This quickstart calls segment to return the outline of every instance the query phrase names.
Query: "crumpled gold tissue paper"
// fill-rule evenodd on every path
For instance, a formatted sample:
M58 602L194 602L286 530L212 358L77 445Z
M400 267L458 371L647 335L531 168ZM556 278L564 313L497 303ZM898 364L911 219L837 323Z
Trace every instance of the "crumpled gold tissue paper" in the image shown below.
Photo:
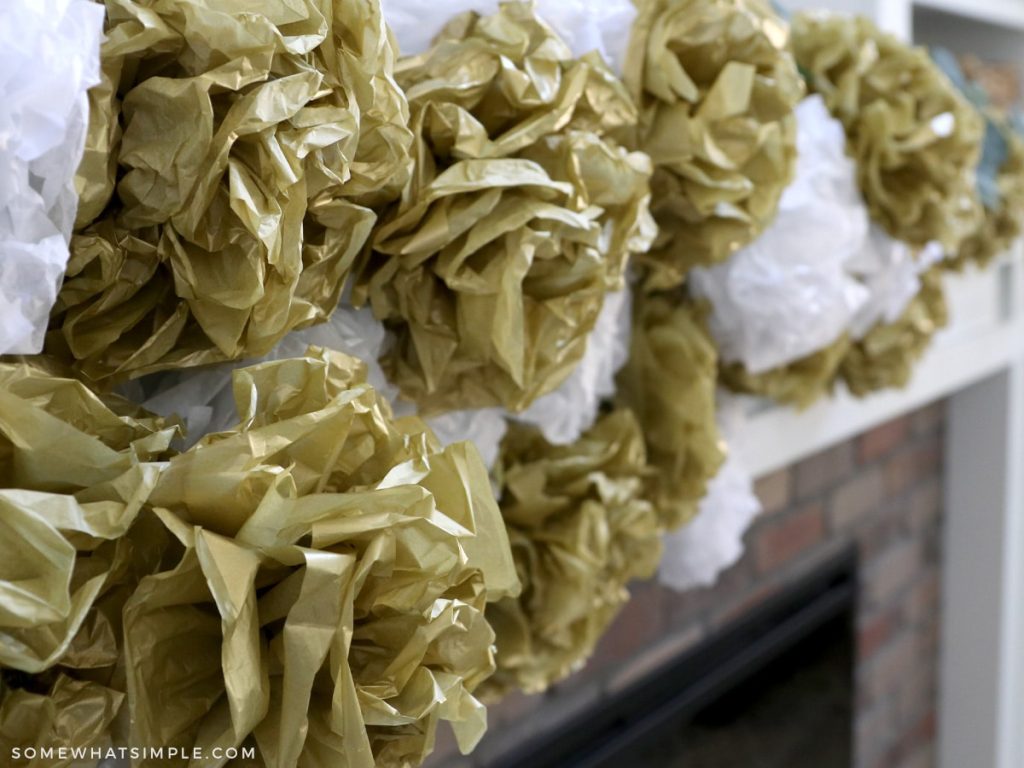
M975 185L975 174L982 146L983 128L981 118L932 60L924 48L912 47L878 29L871 20L810 12L795 15L792 26L794 52L812 91L821 94L833 115L843 123L847 134L847 152L856 160L859 184L872 216L892 236L918 248L936 240L951 254L977 227L982 212Z
M42 693L5 686L0 693L0 745L11 768L68 768L85 764L69 756L65 759L45 757L37 753L34 757L23 756L19 759L13 758L14 748L96 748L105 749L111 745L109 734L114 720L124 700L124 694L98 683L59 675L49 691Z
M607 291L620 288L628 256L648 248L656 230L649 212L651 162L645 154L625 151L608 136L635 125L637 115L627 91L595 53L578 60L552 30L538 20L530 3L508 2L494 16L460 15L448 24L427 53L400 61L395 74L410 100L416 170L399 203L381 218L354 300L367 300L392 333L393 343L383 361L390 378L426 413L499 405L518 412L560 384L580 360Z
M408 104L392 76L394 54L377 0L107 0L106 40L102 50L104 82L91 92L91 115L86 151L76 182L82 196L70 261L47 341L50 352L74 360L82 375L97 381L265 354L288 331L325 320L334 309L354 261L371 234L376 207L397 197L410 170Z
M796 152L796 126L794 110L805 90L788 44L788 25L763 0L641 0L623 76L640 109L639 148L650 154L655 166L652 209L661 231L654 249L639 260L646 270L646 287L656 289L679 287L690 267L718 263L755 238L774 217L781 194L794 175Z
M519 586L507 537L485 468L474 448L465 442L441 449L419 418L393 420L388 406L365 381L365 366L353 358L310 348L307 357L262 364L235 372L234 388L241 424L238 430L212 434L170 461L151 498L157 513L177 542L178 559L173 568L145 578L125 609L125 661L132 744L201 747L254 745L266 766L329 765L341 768L402 768L418 765L431 750L438 720L451 721L461 748L470 750L486 728L485 710L472 693L494 670L494 634L484 616L487 601L517 594Z
M850 348L849 336L844 335L830 345L792 363L775 369L755 374L750 373L740 362L724 366L720 372L722 383L733 391L770 398L778 402L805 408L831 393L840 365Z
M109 728L124 695L110 686L120 654L120 611L140 576L158 565L161 536L151 528L155 520L144 508L178 430L115 398L101 399L45 359L0 362L0 586L0 748L8 758L13 747L79 747L109 743ZM44 765L43 759L18 765Z
M1021 234L1024 217L1024 139L1001 120L996 125L1007 145L1007 157L999 169L996 180L1000 199L997 208L984 207L982 220L978 228L964 240L958 253L944 262L944 266L957 271L962 270L967 263L972 263L982 268L986 267L998 256L1006 252Z
M705 325L706 309L674 294L637 295L634 306L633 329L629 360L617 376L617 402L635 412L645 438L649 464L655 469L648 481L648 497L655 505L666 529L674 529L689 521L696 514L698 503L706 493L708 481L716 475L725 458L725 446L720 436L716 420L715 395L717 376L717 351Z
M487 617L497 634L498 672L484 685L487 697L518 688L530 693L541 691L581 667L630 595L626 588L631 579L652 577L660 559L662 526L654 506L644 499L648 470L641 428L631 412L622 408L604 416L573 445L552 446L536 427L512 423L504 441L496 475L502 489L500 502L524 591L519 598L510 597L488 606Z
M852 393L858 396L864 396L876 391L889 388L902 388L909 382L915 363L924 353L936 332L948 323L948 315L942 280L942 265L938 264L921 275L921 290L908 306L901 317L893 323L876 325L861 341L853 343L842 362L839 373Z

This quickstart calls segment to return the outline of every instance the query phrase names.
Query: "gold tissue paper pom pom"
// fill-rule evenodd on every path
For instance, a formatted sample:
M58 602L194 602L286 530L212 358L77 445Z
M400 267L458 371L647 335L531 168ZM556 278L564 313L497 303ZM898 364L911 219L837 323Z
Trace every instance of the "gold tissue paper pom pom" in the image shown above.
M498 671L485 686L486 696L517 689L538 693L582 666L629 596L626 586L632 579L652 577L660 560L662 527L654 506L643 498L648 470L641 428L630 411L621 409L605 415L573 445L552 446L536 427L512 423L503 443L497 475L502 490L500 502L524 592L519 598L508 598L488 606L487 617L496 631Z
M106 39L102 51L104 81L91 92L91 116L85 156L76 181L81 194L77 234L48 340L50 351L75 360L82 374L97 381L266 354L288 331L324 321L335 308L354 260L368 239L376 216L371 208L396 198L409 171L408 107L392 75L394 56L377 0L269 0L255 4L241 0L107 0Z
M914 365L925 352L936 332L948 323L947 307L942 282L942 264L933 267L921 275L921 290L895 322L878 324L861 340L852 344L841 364L839 375L854 395L863 396L882 389L903 387L909 382Z
M652 209L661 232L652 252L640 260L646 271L646 286L654 290L679 287L690 267L718 263L755 238L774 217L782 193L793 177L796 154L796 125L794 110L805 90L789 47L787 25L763 0L641 0L623 76L640 109L639 148L650 154L655 166Z
M0 536L0 751L10 755L13 748L109 746L110 728L125 698L114 680L121 650L121 610L141 576L157 566L162 538L156 519L145 508L177 430L117 399L101 399L44 359L0 362L0 515L4 535Z
M796 14L792 27L794 52L812 91L821 94L833 115L843 123L847 134L847 152L856 160L859 184L872 217L893 237L918 248L937 240L948 254L956 252L961 242L977 228L982 213L974 182L984 133L981 118L932 60L925 49L910 46L891 35L881 32L870 20L817 13Z
M733 363L722 367L720 374L722 383L733 391L770 398L780 403L806 408L821 398L831 393L840 366L850 347L849 337L845 334L830 345L787 365L755 374L749 372L742 363Z
M406 90L413 118L415 171L398 204L382 217L355 295L357 303L369 299L375 314L391 331L393 343L382 361L389 376L424 413L500 405L519 412L563 382L580 360L607 292L621 287L628 256L647 249L655 233L649 210L650 160L645 154L625 151L610 137L635 125L637 115L628 93L596 53L574 60L568 47L535 15L531 3L508 2L494 16L460 15L448 24L427 53L400 61L395 76Z
M1004 121L993 116L991 129L998 131L1006 144L1007 154L996 175L996 183L999 199L994 207L984 206L982 220L978 228L964 240L957 254L943 263L945 267L959 271L969 262L983 268L988 266L994 258L1006 252L1021 234L1024 217L1024 140Z
M419 418L393 420L388 406L365 381L365 367L352 357L311 349L307 357L266 363L235 372L234 389L241 420L239 430L212 434L170 461L150 500L176 542L172 568L144 578L124 612L128 704L132 714L130 743L203 748L253 745L263 766L332 765L347 768L403 768L419 765L432 748L437 722L450 720L461 748L469 751L486 729L486 712L472 692L494 671L494 634L484 616L487 601L517 593L518 584L507 537L484 465L472 445L460 442L442 450Z
M636 413L645 438L649 463L655 470L649 478L647 494L656 507L666 528L674 529L689 521L697 512L698 504L706 493L708 481L716 475L725 458L725 448L716 423L715 393L717 374L717 351L705 325L706 307L687 302L680 297L655 294L638 297L634 307L633 331L629 359L617 376L617 402Z

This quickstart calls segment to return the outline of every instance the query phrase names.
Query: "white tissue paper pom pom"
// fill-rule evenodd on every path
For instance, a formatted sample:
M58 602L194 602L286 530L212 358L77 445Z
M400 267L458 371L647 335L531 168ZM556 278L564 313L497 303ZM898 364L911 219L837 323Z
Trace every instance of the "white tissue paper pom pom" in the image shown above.
M917 254L906 244L891 237L877 225L872 224L869 235L861 252L848 262L848 271L859 278L868 291L868 298L852 319L850 330L853 339L861 339L878 323L894 323L921 289L919 275L944 258L942 247L937 243L929 243Z
M661 584L680 591L713 585L721 574L740 559L744 551L743 536L763 509L754 491L752 478L744 466L740 449L743 416L742 399L719 392L718 418L720 429L729 446L728 456L716 477L710 481L706 495L700 502L697 516L683 528L665 535L663 559L659 568L658 579Z
M535 0L536 13L567 43L576 58L596 49L615 71L620 74L628 45L631 30L637 11L631 0L603 0L599 2L584 0ZM500 3L496 0L382 0L384 17L395 36L401 56L417 55L427 50L435 37L454 16L469 11L490 15L497 11Z
M335 311L328 322L288 334L270 353L262 358L230 362L204 368L157 374L142 381L130 382L121 389L121 393L159 415L168 416L175 414L183 419L187 432L187 442L190 446L207 434L227 430L237 424L238 418L232 391L232 374L234 370L262 362L303 356L311 345L351 355L365 362L368 368L368 382L390 400L397 398L397 389L389 384L377 361L385 339L385 330L369 308L356 309L343 303Z
M536 425L550 443L561 445L573 443L595 423L602 401L613 396L616 390L615 375L628 359L631 327L631 291L624 290L607 294L596 324L588 338L586 351L580 362L563 384L554 391L536 400L528 409L517 416L518 420Z
M99 54L104 18L103 6L86 0L8 0L0 5L0 354L14 353L29 354L41 351L47 323L69 256L68 246L78 201L73 179L82 156L88 119L87 89L99 82Z
M759 373L791 363L830 345L846 331L856 313L868 299L868 291L847 270L847 262L862 252L868 231L868 214L856 181L854 162L845 155L845 133L840 123L830 116L819 95L806 98L797 108L798 136L798 159L794 181L783 193L776 219L757 240L720 265L692 270L690 280L694 295L708 300L713 305L709 324L724 363L740 362L752 373Z
M187 445L192 445L207 434L231 429L238 421L232 389L233 370L262 362L302 356L311 345L355 356L367 365L367 381L391 403L397 417L416 414L416 406L399 398L399 390L388 381L378 361L386 340L385 328L368 307L357 309L343 302L335 311L328 322L288 334L269 354L260 359L231 362L205 368L159 374L143 382L129 382L120 392L162 416L178 415L184 421L187 432ZM494 408L475 411L453 412L426 419L443 445L466 440L474 442L489 467L495 462L506 427L504 410Z

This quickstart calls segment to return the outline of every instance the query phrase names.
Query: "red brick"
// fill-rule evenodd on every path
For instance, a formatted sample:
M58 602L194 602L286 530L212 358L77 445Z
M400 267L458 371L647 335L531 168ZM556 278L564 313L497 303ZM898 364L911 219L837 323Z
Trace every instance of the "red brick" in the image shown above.
M764 584L739 598L726 603L724 607L714 612L709 622L713 630L721 630L748 614L778 592L779 587L774 584Z
M885 485L882 470L875 466L862 471L846 481L831 494L829 501L829 518L832 531L847 531L858 525L862 525L865 519L879 513L884 499Z
M904 678L919 660L918 655L919 643L913 633L904 632L898 634L872 657L860 665L856 673L862 700L874 702L889 698L897 694Z
M853 443L848 441L824 451L798 464L795 468L795 493L797 500L804 500L836 485L852 473L855 463Z
M898 735L895 725L894 708L890 699L882 699L867 710L859 712L854 727L854 767L859 768L875 768L879 763L880 756L886 755L898 739Z
M890 496L895 496L911 488L921 480L940 471L942 462L942 443L938 440L927 440L900 453L887 460L885 467L886 493Z
M933 435L940 431L944 424L946 409L946 401L944 400L929 405L917 411L911 415L913 434L917 436L926 435Z
M858 457L860 462L869 463L889 454L905 442L910 432L911 419L909 415L892 420L873 429L861 436L858 440Z
M610 696L620 693L635 683L644 679L666 666L695 646L706 636L702 625L694 623L688 627L674 630L662 641L649 647L625 662L619 669L613 671L606 684L606 691Z
M666 628L664 617L664 594L666 590L655 582L638 582L630 586L631 598L599 642L597 648L584 673L586 677L591 677L610 667L620 665L663 636Z
M942 485L940 477L936 476L927 478L921 485L912 492L910 499L907 519L911 530L916 532L935 525L941 516L942 512Z
M860 619L857 631L857 654L859 660L867 660L876 654L880 648L886 644L892 637L899 623L898 617L891 610L876 613L869 617Z
M792 480L792 472L787 468L758 479L755 483L755 493L761 502L764 514L771 514L783 510L791 502Z
M795 512L772 521L761 530L755 544L758 570L762 573L773 571L788 562L809 551L822 541L825 532L823 506L819 503L812 503Z
M938 621L941 602L941 581L938 573L930 572L919 578L903 602L904 614L908 625L915 627L926 626Z
M917 541L913 539L902 539L894 543L873 562L865 568L862 575L863 597L866 606L884 606L891 605L899 598L908 593L918 575L921 564L920 549Z

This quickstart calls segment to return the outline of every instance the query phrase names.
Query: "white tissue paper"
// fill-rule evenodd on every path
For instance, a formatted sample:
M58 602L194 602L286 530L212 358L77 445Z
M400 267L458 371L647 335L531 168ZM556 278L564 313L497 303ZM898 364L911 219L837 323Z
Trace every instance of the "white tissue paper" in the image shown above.
M689 282L695 296L707 299L713 305L709 323L723 362L740 362L752 373L759 373L791 363L828 346L840 337L868 299L868 291L847 269L847 263L863 252L868 230L868 214L857 184L854 163L845 153L845 133L840 123L831 117L819 95L806 98L796 109L798 158L794 181L783 193L776 219L756 241L736 253L727 261L714 267L693 269Z
M357 309L343 302L335 311L328 322L288 334L268 355L258 360L237 361L204 368L159 374L142 381L129 382L121 388L120 393L162 416L178 415L184 421L187 432L187 445L192 445L207 434L227 430L238 422L231 384L234 369L267 361L302 356L311 345L349 354L360 359L367 365L369 382L391 403L396 415L405 416L416 412L415 405L400 399L398 389L388 381L377 360L386 342L386 330L368 307ZM444 445L469 439L474 443L489 467L496 461L500 442L506 430L504 411L495 408L476 411L453 412L426 419Z
M613 396L616 390L615 375L628 359L631 327L631 291L624 290L607 294L596 324L588 339L586 351L580 362L563 384L554 391L538 399L526 410L517 416L518 420L536 425L552 444L566 445L575 442L596 420L602 401Z
M0 5L0 353L32 354L41 350L49 314L56 298L69 255L68 247L78 201L73 177L82 156L88 119L87 89L99 81L99 54L104 15L103 6L86 0L8 0Z
M555 30L569 46L574 56L578 57L597 49L617 74L621 74L630 33L637 11L631 0L604 0L597 2L582 0L536 0L535 5L538 15ZM385 19L396 37L401 55L417 55L427 50L435 37L452 17L467 11L474 11L486 15L496 12L500 3L495 0L381 0Z
M714 585L721 573L740 560L744 550L743 536L763 509L754 492L752 478L744 466L741 451L743 416L742 398L718 392L718 418L720 430L729 447L728 455L718 474L709 482L707 495L700 502L697 516L686 526L664 536L664 553L658 575L659 583L679 591Z
M921 289L919 275L944 258L942 247L937 243L930 243L915 255L914 250L904 243L891 237L876 224L872 224L864 247L848 264L848 271L859 279L868 290L868 298L852 319L850 330L853 339L861 339L878 323L891 323L896 321Z

